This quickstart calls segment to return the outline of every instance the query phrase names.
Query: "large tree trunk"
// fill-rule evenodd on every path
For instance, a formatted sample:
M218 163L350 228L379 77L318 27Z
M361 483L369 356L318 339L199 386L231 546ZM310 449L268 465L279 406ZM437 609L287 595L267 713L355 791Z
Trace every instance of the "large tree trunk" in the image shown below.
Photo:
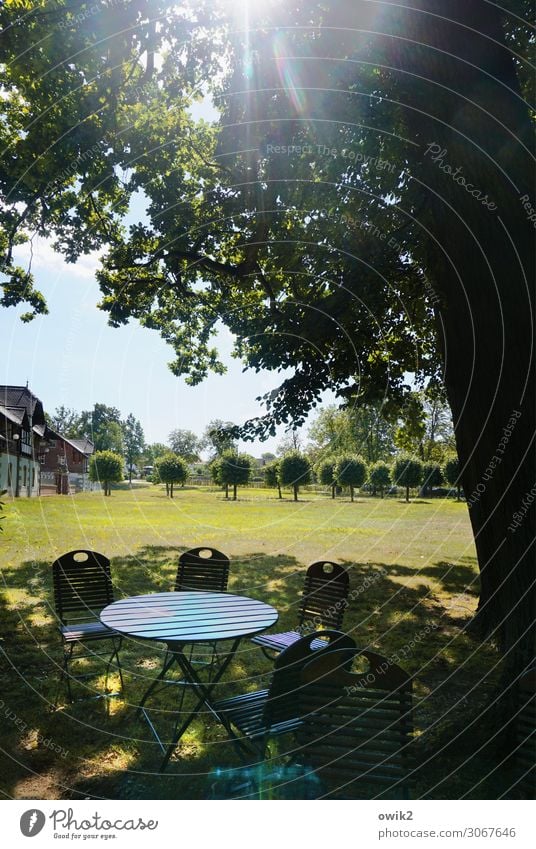
M410 51L396 46L399 68L419 76L398 75L405 105L404 118L412 139L420 145L422 167L413 174L426 194L426 203L419 222L429 230L424 265L432 288L444 352L446 386L453 415L462 475L480 566L481 592L476 621L482 635L493 636L510 654L512 666L519 669L535 657L534 500L529 504L535 478L534 427L534 376L533 341L534 227L529 218L529 202L534 208L532 138L527 108L521 100L513 60L505 47L498 8L481 0L414 0L415 11L397 12L405 36L411 39ZM525 501L526 510L517 527L513 524ZM460 184L461 175L472 188Z

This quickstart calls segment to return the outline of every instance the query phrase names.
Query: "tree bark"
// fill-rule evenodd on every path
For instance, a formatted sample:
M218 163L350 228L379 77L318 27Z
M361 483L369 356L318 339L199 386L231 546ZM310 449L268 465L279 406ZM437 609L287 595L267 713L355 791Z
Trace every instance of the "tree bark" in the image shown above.
M170 498L174 499L173 498L174 496L173 493L173 482L171 482L170 485Z
M433 299L444 354L445 382L453 417L463 486L468 503L480 569L481 591L476 620L480 634L495 638L509 653L513 668L521 668L535 658L534 501L528 506L518 527L512 523L534 485L534 378L533 339L534 299L534 228L528 216L536 206L533 188L532 134L528 110L521 98L513 61L505 46L499 8L481 0L414 0L412 9L395 13L411 46L408 51L398 45L399 84L403 90L404 118L412 140L421 146L421 168L415 174L427 196L421 222L429 234L423 263L435 295Z
M351 501L352 503L354 500L354 489L352 485L350 485L350 489Z
M294 494L294 501L298 501L298 486L296 485L293 486Z
M233 486L233 500L237 501L237 486L235 483Z

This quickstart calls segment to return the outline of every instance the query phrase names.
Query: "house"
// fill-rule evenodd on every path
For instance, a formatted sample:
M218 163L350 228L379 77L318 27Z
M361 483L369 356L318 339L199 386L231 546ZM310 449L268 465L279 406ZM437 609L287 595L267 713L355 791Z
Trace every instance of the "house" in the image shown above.
M41 481L41 469L39 458L43 436L46 426L45 416L42 403L27 387L0 385L0 491L7 490L8 495L15 497L24 496L39 496Z
M73 490L77 491L89 488L89 460L94 451L94 444L87 438L67 438L47 425L43 435L42 452L39 457L41 466L41 482L43 494L49 493L68 494Z

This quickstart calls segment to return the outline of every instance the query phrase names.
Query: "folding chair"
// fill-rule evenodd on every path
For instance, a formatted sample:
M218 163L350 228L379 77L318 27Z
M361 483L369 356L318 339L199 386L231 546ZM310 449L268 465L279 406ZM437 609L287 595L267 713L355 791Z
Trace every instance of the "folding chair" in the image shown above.
M298 640L305 633L313 631L319 627L340 631L346 607L349 590L349 576L347 571L337 563L326 561L319 561L312 564L307 570L300 604L297 629L286 632L261 635L252 639L253 643L260 646L266 656L270 659Z
M337 661L343 665L350 662L356 650L355 642L348 635L335 631L326 630L300 638L279 654L275 662L273 674L269 688L228 698L214 703L215 710L224 715L230 726L234 726L242 735L252 746L255 753L263 760L266 755L268 738L292 732L301 724L301 715L299 702L300 676L303 666L314 658L322 657L337 650Z
M522 798L533 800L536 796L536 666L524 672L517 684L518 709L516 722L517 730L516 764L520 774L518 785Z
M370 667L360 674L349 671L345 655L340 657L337 651L309 662L302 670L299 698L303 720L295 734L301 750L295 755L298 762L311 768L324 784L323 798L409 798L412 742L412 680L399 666L392 664L384 657L368 650L357 650L355 654L366 659Z
M230 564L230 560L225 554L213 548L204 546L188 550L180 555L174 589L176 591L189 591L227 592ZM208 643L209 649L209 660L192 660L194 652L194 645L190 650L190 662L208 667L208 676L211 681L218 655L215 643ZM179 710L183 708L184 692L180 702ZM197 647L204 645L199 643ZM163 662L167 660L167 654Z
M110 668L115 659L121 683L121 690L124 686L118 652L121 646L122 638L100 622L99 613L106 606L114 601L110 569L110 561L103 555L89 550L75 550L63 555L54 562L52 567L55 605L63 647L63 664L55 704L57 705L61 685L66 679L67 691L70 702L74 702L70 679L80 681L94 673L73 676L69 669L70 663L87 658L107 656L105 687L107 684ZM105 640L111 642L111 654L107 651L97 652L91 650L84 654L74 653L78 646Z
M186 551L180 555L177 574L174 587L175 591L187 590L194 591L227 592L230 563L229 558L218 550L207 547L200 547Z

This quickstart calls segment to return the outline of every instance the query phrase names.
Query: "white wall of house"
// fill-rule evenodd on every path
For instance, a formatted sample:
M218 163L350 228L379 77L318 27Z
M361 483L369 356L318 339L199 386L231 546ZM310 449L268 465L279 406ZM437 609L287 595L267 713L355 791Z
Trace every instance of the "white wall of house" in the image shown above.
M0 491L6 490L8 495L14 497L17 493L22 497L29 497L38 496L40 492L40 464L32 459L21 455L17 456L12 454L0 453Z
M6 490L8 495L12 497L15 495L17 458L6 453L0 453L0 491Z

